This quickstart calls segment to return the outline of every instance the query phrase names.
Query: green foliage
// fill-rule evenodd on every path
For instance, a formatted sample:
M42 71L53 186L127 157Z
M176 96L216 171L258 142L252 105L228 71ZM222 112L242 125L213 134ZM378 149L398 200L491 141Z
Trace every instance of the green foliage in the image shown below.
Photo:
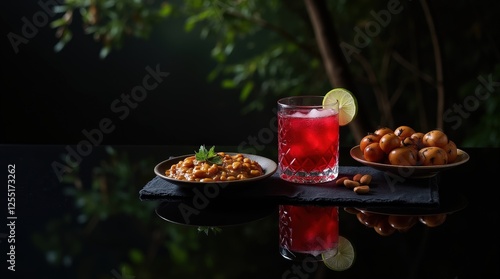
M54 48L57 51L61 51L71 40L74 32L70 29L74 19L75 12L80 14L84 31L102 44L102 48L100 54L100 58L105 58L114 49L121 48L126 37L148 38L154 25L164 18L170 15L172 11L172 6L166 2L156 5L152 2L148 1L134 0L97 0L93 1L85 0L69 0L54 8L56 13L64 14L61 18L54 20L51 24L52 27L57 29L57 35L60 39Z
M468 129L470 129L469 136L463 141L463 146L481 147L483 146L500 147L500 119L499 115L500 109L500 64L497 64L495 68L490 72L480 73L476 79L467 81L459 93L461 98L455 104L461 106L465 112L465 116L460 123Z
M187 31L199 30L202 38L210 37L216 40L212 52L212 56L218 63L208 77L209 81L221 80L221 87L229 89L239 88L243 106L242 113L247 113L253 111L260 111L270 107L269 100L275 100L281 96L297 95L302 94L322 94L328 87L318 54L314 47L314 38L309 28L309 22L302 5L295 1L286 2L280 1L195 1L185 1L183 12L187 15L186 26Z
M147 226L154 230L153 222L155 203L138 203L138 192L151 178L151 170L154 163L151 159L145 159L138 161L131 161L126 153L121 153L110 147L105 147L107 157L97 166L92 169L90 182L77 166L71 173L65 173L61 190L70 202L74 202L74 211L64 212L60 218L54 218L47 224L45 232L34 232L33 241L41 250L45 251L48 264L56 266L70 266L80 258L83 250L89 248L88 238L99 234L100 227L109 222L113 223L127 215L132 221L124 231L135 232L134 226ZM129 263L122 266L121 270L130 270L131 266L140 266L144 264L144 252L133 247L128 251ZM115 267L110 264L110 268Z
M409 125L422 132L442 126L445 131L450 132L459 146L498 146L498 109L498 88L487 102L480 103L480 107L456 131L442 116L453 104L465 101L461 95L477 82L477 76L496 73L499 59L499 38L492 22L496 20L493 11L500 7L500 2L479 3L472 6L466 1L456 1L453 6L433 1L393 1L377 2L362 0L358 1L328 1L328 7L343 53L338 59L346 59L352 77L357 88L350 90L355 93L361 110L372 127ZM58 10L65 15L53 22L61 38L58 50L72 38L68 27L74 11L80 9L85 29L103 43L103 58L115 47L121 46L125 34L143 38L160 19L176 16L185 19L184 32L198 32L201 39L215 40L210 54L217 64L206 79L211 82L219 82L223 89L238 89L243 113L274 108L276 100L281 97L303 94L323 94L333 87L326 74L308 13L303 1L255 0L238 1L220 0L215 1L201 0L174 1L156 6L130 0L118 5L110 5L111 1L68 1ZM438 102L440 93L444 94L444 105ZM97 22L94 14L101 15ZM426 12L427 4L430 12Z
M105 147L105 155L89 172L75 167L73 172L67 173L61 186L67 203L73 204L73 209L61 213L61 216L55 216L45 225L44 230L32 232L32 241L45 257L48 266L62 268L68 272L73 271L80 278L132 278L150 279L157 278L159 273L166 278L206 278L208 273L214 278L249 278L255 274L259 274L256 267L260 264L255 262L256 254L260 255L261 249L269 245L270 232L274 232L275 220L262 220L255 224L240 228L236 226L224 228L213 226L185 226L167 222L155 214L156 202L139 200L139 191L154 175L152 171L157 161L151 158L138 157L115 148ZM255 251L240 251L242 241L255 241ZM273 263L265 258L273 256L265 254L260 261ZM239 261L234 262L236 254Z
M112 147L106 147L106 151L109 156L108 160L103 160L100 165L92 170L92 179L89 190L83 187L69 187L65 189L65 194L74 199L81 213L79 220L85 223L94 218L102 220L121 214L132 214L145 221L149 220L152 216L151 212L154 210L154 204L149 203L141 204L136 204L138 192L142 186L146 184L151 177L151 169L152 161L144 160L135 163L131 161L126 153L123 154L118 152ZM65 181L73 181L73 185L84 185L78 172L69 173ZM130 186L135 184L135 188Z

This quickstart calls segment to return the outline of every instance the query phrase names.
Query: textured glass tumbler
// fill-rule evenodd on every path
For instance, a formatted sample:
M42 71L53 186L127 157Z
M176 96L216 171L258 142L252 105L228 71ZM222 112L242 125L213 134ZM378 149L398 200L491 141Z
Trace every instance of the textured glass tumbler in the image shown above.
M289 97L278 100L278 110L277 114L278 124L278 170L282 179L290 182L311 184L327 182L333 180L338 176L339 126L339 117L338 101L333 103L323 104L323 96L296 96L294 97Z

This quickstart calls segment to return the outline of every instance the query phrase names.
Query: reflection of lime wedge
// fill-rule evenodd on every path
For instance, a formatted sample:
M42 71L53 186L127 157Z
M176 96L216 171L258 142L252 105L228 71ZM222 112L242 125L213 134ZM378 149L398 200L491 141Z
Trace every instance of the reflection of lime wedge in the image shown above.
M338 250L336 255L332 257L324 257L323 261L328 268L335 271L343 271L349 269L352 265L354 263L355 255L354 247L349 240L342 236L339 236L338 246Z
M337 99L339 103L339 125L344 126L350 123L355 117L357 113L358 106L357 101L355 97L349 90L342 88L334 88L327 93L324 97L323 101L323 105L330 103L332 99Z

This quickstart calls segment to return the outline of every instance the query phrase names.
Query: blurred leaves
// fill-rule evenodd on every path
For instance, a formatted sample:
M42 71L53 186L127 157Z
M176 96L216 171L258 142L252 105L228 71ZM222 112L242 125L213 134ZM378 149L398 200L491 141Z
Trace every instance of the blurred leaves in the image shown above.
M77 274L79 278L131 278L152 279L161 277L178 278L206 278L207 273L216 278L244 278L240 275L250 276L248 270L256 271L255 255L248 250L237 258L241 265L228 263L235 260L234 254L240 254L241 241L251 241L256 238L254 253L258 253L268 244L269 234L274 228L274 220L262 221L258 224L241 229L235 226L226 230L223 236L221 227L207 227L183 226L167 222L155 214L156 202L139 200L139 192L152 178L152 171L157 162L156 159L134 155L122 150L106 146L104 157L89 170L85 170L75 167L73 172L66 174L61 190L73 205L73 209L62 213L61 217L51 219L46 225L44 231L33 232L32 240L44 255L48 265Z
M38 232L33 235L33 241L41 250L45 251L47 262L55 266L71 266L80 260L86 249L92 249L93 241L101 242L98 238L104 227L114 224L113 230L117 229L125 235L134 235L147 228L153 231L158 230L158 224L153 223L155 203L141 203L138 198L138 192L151 178L151 171L154 165L154 160L145 158L138 161L132 161L127 153L119 152L108 145L105 149L107 157L101 161L99 165L92 168L89 179L77 165L73 172L67 173L63 179L63 192L74 204L74 210L63 213L63 218L51 220L47 225L45 232ZM132 267L144 265L145 257L145 252L133 246L127 253L129 257L127 260ZM140 237L152 238L149 232ZM106 244L101 244L113 246L113 238ZM109 268L115 264L109 263ZM123 223L124 218L129 221Z
M79 219L85 222L93 218L97 218L103 220L118 214L131 214L135 216L140 220L147 221L151 218L154 207L154 203L137 204L137 197L140 189L138 187L146 184L151 177L151 171L153 162L145 160L136 162L131 162L126 153L119 153L109 145L106 149L109 159L101 162L100 166L96 167L92 170L91 189L83 189L76 187L69 187L65 189L65 194L75 199L75 204L81 212ZM73 181L75 185L82 185L81 179L77 173L65 179L68 181Z
M348 55L349 70L357 86L354 92L358 99L359 109L364 111L371 125L395 127L405 124L423 131L439 127L440 112L436 109L439 91L445 93L444 112L454 103L464 102L459 94L476 82L478 74L493 74L500 63L500 38L492 23L496 18L493 11L500 7L500 2L480 3L471 7L467 1L459 1L453 6L428 0L434 22L442 59L437 62L433 48L433 43L427 15L422 12L422 1L398 2L389 13L388 2L361 1L329 1L328 6L339 42L357 50ZM311 21L302 1L259 0L225 1L194 0L161 2L97 0L68 0L55 9L63 16L52 21L60 40L55 49L60 51L72 38L70 26L76 14L80 15L84 30L102 44L101 57L105 57L114 49L122 46L127 35L146 39L154 25L165 19L176 16L185 20L184 32L198 32L201 39L213 40L211 55L217 64L207 77L207 81L220 83L221 88L238 92L242 105L241 113L273 109L277 98L302 94L323 94L331 89L316 42L317 38L311 27ZM459 130L451 131L450 123L444 123L444 130L449 131L459 146L498 146L499 139L497 133L491 131L497 128L498 110L492 109L498 106L498 98L491 98L489 102L480 103L481 108L462 124ZM438 82L436 64L443 65L444 80ZM478 133L468 132L482 126Z
M317 92L326 92L329 85L325 83L326 79L318 54L314 47L314 38L309 28L309 21L301 3L296 1L213 1L204 1L193 0L185 1L181 11L187 16L186 27L187 32L198 30L202 38L214 38L215 42L211 53L214 60L218 63L208 77L208 81L220 81L222 89L239 89L241 103L245 104L242 110L243 114L255 111L262 111L269 106L269 100L274 100L282 96L286 96L302 94L313 94Z
M100 55L101 58L105 58L112 50L121 48L126 37L148 38L151 33L153 27L164 18L169 16L172 12L172 6L166 2L156 3L153 1L131 0L68 0L59 5L54 8L54 12L63 14L63 16L51 22L51 27L56 29L56 36L60 39L54 48L57 52L62 50L72 39L73 32L71 28L74 20L80 23L80 20L85 33L91 35L94 39L102 44ZM75 13L79 13L81 17L75 20Z
M436 65L444 65L444 75L445 111L455 104L465 101L459 93L469 87L467 83L478 85L477 77L482 71L486 75L494 73L500 64L498 59L492 60L487 57L500 58L500 37L491 23L494 19L491 6L481 4L469 9L466 1L458 1L454 7L440 3L429 2L443 60L437 60L433 49L432 32L427 20L429 15L423 14L423 1L401 2L389 9L388 2L358 1L338 1L327 3L340 42L356 48L357 52L350 57L349 69L357 86L355 91L360 107L366 114L373 126L390 126L409 125L419 130L429 130L435 128L440 118L437 109L439 85ZM242 113L273 107L275 100L281 97L302 94L323 94L331 89L316 43L316 34L312 33L311 23L302 1L212 1L193 0L184 2L183 13L188 18L186 31L199 31L201 38L215 38L212 56L217 63L207 80L220 82L222 88L239 90L241 103L245 104ZM499 110L495 110L499 103L497 89L487 102L482 102L477 110L456 130L446 121L442 127L461 146L499 146ZM458 24L453 18L464 18ZM365 41L366 45L360 46L359 41Z

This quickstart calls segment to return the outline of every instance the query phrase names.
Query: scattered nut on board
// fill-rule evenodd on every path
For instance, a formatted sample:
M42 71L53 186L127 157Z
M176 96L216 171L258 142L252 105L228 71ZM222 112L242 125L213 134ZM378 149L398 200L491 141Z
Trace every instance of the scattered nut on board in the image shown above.
M353 189L353 191L357 194L365 194L369 192L370 191L370 187L367 185L360 185L362 186L358 186Z
M369 185L371 182L372 176L368 174L366 174L361 177L359 182L362 184L367 185Z
M336 185L344 185L346 188L351 189L357 194L366 194L370 192L370 188L369 184L370 184L372 180L372 176L368 174L361 174L357 173L359 174L354 175L352 179L346 176L340 177L336 180Z
M359 182L360 182L360 180L362 177L364 175L359 173L354 175L352 180Z
M348 179L348 177L346 176L342 177L341 177L336 180L336 184L337 186L344 185L344 180Z
M360 183L357 181L356 181L349 179L345 179L344 182L344 186L350 189L354 189L356 187L360 186Z

